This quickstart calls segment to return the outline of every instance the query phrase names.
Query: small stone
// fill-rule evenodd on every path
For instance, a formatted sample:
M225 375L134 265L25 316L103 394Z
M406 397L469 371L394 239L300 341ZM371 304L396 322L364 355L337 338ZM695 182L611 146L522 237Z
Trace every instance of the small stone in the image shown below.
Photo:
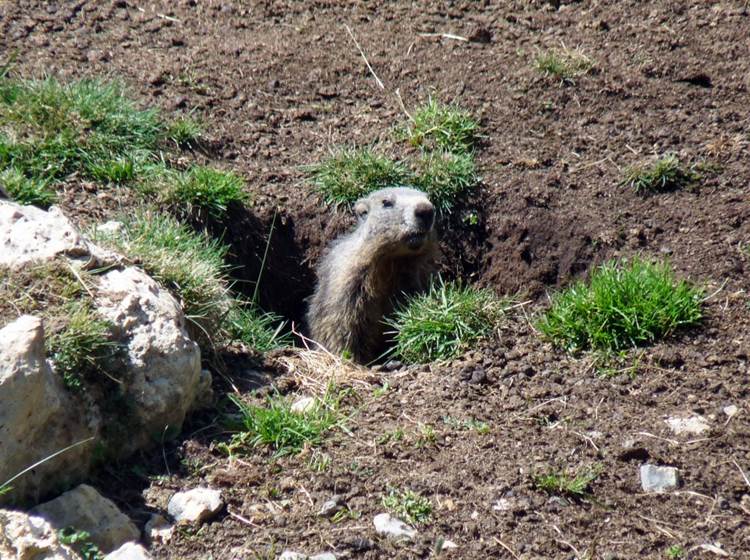
M127 542L116 550L105 556L103 560L151 560L152 557L143 546L134 542Z
M144 526L144 533L147 541L151 542L166 543L171 539L174 529L174 527L168 522L166 518L159 514L153 514Z
M695 415L688 417L670 417L665 420L665 422L675 435L687 434L690 435L700 435L711 428L703 416Z
M311 556L301 553L293 551L287 550L282 553L277 560L336 560L336 556L332 553L329 552L321 553Z
M645 464L640 466L640 477L643 490L647 492L662 492L677 487L679 482L678 469L672 467L658 466L649 464Z
M458 545L454 542L450 540L444 540L441 547L443 550L450 549L454 549L458 548Z
M339 495L335 495L323 504L319 512L318 511L318 516L325 517L331 517L340 510L343 506L343 496Z
M114 220L111 220L96 226L96 234L103 234L106 236L117 236L122 230L124 226L122 222Z
M185 492L179 492L172 496L168 504L168 513L178 522L202 522L209 519L215 515L223 508L224 504L220 491L202 487L199 487Z
M395 540L411 540L416 537L417 531L402 521L394 517L387 513L382 513L375 516L373 521L377 533Z
M295 413L301 414L305 414L311 412L317 405L317 399L309 396L305 396L300 398L293 403L291 407L291 411Z
M730 418L737 414L739 410L737 406L735 405L729 405L723 408L724 415L725 414Z

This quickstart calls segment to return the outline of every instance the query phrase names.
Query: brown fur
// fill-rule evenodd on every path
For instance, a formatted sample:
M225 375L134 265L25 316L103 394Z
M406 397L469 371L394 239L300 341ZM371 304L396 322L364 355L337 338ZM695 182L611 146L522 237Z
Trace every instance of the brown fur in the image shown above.
M307 320L312 338L334 354L348 353L357 362L366 363L377 358L384 350L385 342L383 318L391 313L399 297L424 290L434 269L438 250L437 238L434 229L434 209L424 193L408 188L391 188L377 191L357 202L355 209L359 219L359 225L353 232L334 241L318 266L318 284L310 302Z

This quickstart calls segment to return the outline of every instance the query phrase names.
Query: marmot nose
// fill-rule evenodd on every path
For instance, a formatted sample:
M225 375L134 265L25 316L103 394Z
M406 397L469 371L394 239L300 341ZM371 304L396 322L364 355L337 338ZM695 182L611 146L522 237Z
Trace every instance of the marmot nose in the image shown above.
M434 216L434 208L432 204L428 202L421 202L416 205L414 211L415 217L417 218L418 222L426 228L430 228L433 224Z

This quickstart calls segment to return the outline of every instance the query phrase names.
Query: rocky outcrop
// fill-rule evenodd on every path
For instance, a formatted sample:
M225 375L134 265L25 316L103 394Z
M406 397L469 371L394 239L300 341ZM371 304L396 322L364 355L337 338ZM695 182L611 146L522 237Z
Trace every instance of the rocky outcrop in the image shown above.
M11 491L0 495L0 503L37 501L40 496L84 479L88 473L94 448L105 448L114 458L123 457L161 437L166 429L179 430L188 410L203 397L199 391L210 391L210 380L201 375L199 346L190 337L185 327L185 316L175 298L138 267L123 266L124 258L102 249L81 235L59 209L53 208L46 212L37 208L0 200L0 271L20 270L32 263L44 263L54 259L64 259L75 271L108 265L108 272L89 276L97 284L90 289L93 306L98 315L112 323L114 340L119 346L122 365L116 376L120 400L128 403L128 414L110 414L104 391L85 391L75 394L64 387L44 349L44 323L38 316L0 317L0 460L0 484L27 468L72 445L91 439L60 454L13 481Z
M80 560L80 556L68 547L60 543L56 532L49 523L40 517L30 516L25 513L0 509L0 558L11 560Z

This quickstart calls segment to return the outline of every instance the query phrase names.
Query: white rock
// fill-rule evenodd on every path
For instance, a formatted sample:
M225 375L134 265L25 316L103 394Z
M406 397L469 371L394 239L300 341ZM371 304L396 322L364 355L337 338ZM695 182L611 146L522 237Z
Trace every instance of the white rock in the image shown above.
M134 542L127 542L116 550L106 555L104 560L151 560L152 556L148 552L143 546Z
M220 491L207 488L199 487L183 492L179 492L172 496L168 504L168 512L177 522L202 522L216 515L224 505Z
M124 229L124 225L121 221L111 220L96 226L96 234L102 234L106 236L116 236Z
M39 517L30 516L19 511L0 510L0 558L4 559L29 560L80 560L79 556L73 550L59 542L57 533L48 522Z
M665 421L674 434L679 435L683 434L694 435L699 435L710 429L710 427L707 421L703 416L698 415L694 415L689 417L668 417Z
M176 300L143 271L132 266L123 270L112 270L101 276L97 292L97 311L117 326L116 336L125 346L129 368L122 379L126 384L125 393L135 401L133 408L137 423L143 428L125 444L131 451L148 442L150 436L163 433L165 425L178 429L195 399L200 380L200 351L197 344L190 338L185 328L185 317Z
M735 405L729 405L723 408L724 415L725 413L730 419L737 414L739 410L737 406Z
M317 399L313 397L308 396L304 396L296 400L292 405L290 409L293 412L300 414L304 414L310 412L315 409L318 403Z
M307 560L310 558L305 554L289 550L285 550L278 558L278 560Z
M442 544L442 548L443 550L450 549L457 549L458 545L454 542L449 540L444 540Z
M152 514L151 516L144 526L144 534L147 541L152 542L166 543L171 539L174 529L173 525L168 522L166 518L159 514Z
M54 373L46 359L42 320L25 314L0 330L0 482L4 482L34 464L73 444L98 434L100 418L96 409L85 408L63 385L59 376ZM65 482L78 482L87 474L93 446L92 442L73 448L53 458L13 481L12 491L4 496L7 501L37 494L40 488L44 489Z
M29 512L43 518L57 530L69 527L88 532L91 537L91 541L99 547L105 553L111 552L127 542L137 540L141 534L129 518L120 511L112 501L100 495L95 489L88 485L82 484L50 501L37 506Z
M392 516L388 513L382 513L375 516L373 521L377 533L395 540L411 540L416 537L417 531L402 521Z
M309 560L336 560L336 556L332 553L328 552L324 552L324 553L317 554L313 556L311 556Z
M334 495L331 499L327 500L322 506L318 513L318 516L325 517L329 517L333 515L340 510L343 506L344 498L340 495Z
M645 464L640 466L640 477L643 490L647 492L662 492L677 487L679 480L678 469L673 467L659 466L649 464Z

